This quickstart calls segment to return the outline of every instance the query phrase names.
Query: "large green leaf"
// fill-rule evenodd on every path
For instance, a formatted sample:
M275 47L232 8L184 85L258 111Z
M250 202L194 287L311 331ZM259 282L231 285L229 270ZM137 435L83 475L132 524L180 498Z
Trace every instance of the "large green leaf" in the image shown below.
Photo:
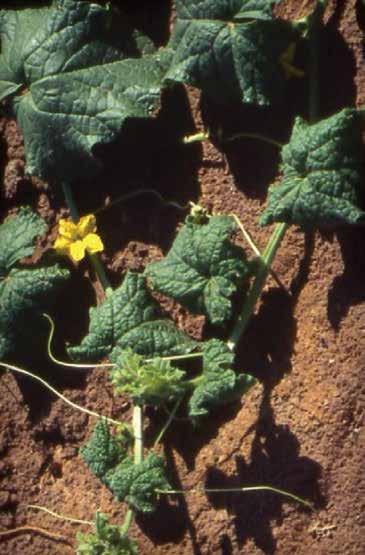
M46 232L46 226L44 221L27 207L22 207L16 216L7 218L4 223L0 226L0 280L10 270L12 266L21 259L32 254L34 250L34 239Z
M359 116L355 110L347 108L336 114L315 124L309 124L297 117L289 144L282 149L283 177L281 184L270 186L268 206L261 218L261 224L266 225L275 221L301 225L307 227L317 227L325 225L346 224L354 224L365 221L365 213L359 209L364 193L362 162L362 146L360 120Z
M14 351L16 347L16 342L29 339L35 333L41 314L49 305L49 301L69 275L68 271L56 265L48 268L26 269L13 268L7 276L0 279L0 359L10 352Z
M0 359L15 351L17 342L25 341L34 335L35 331L39 325L39 318L42 310L49 306L49 300L68 276L69 272L57 266L27 269L13 266L22 258L31 255L34 249L34 239L45 232L45 223L28 208L22 208L15 217L9 217L0 227Z
M234 360L234 356L225 343L217 339L212 339L204 344L203 367L203 374L189 401L189 415L195 420L208 414L212 409L238 399L254 384L255 380L250 374L236 374L232 368Z
M151 264L146 269L146 274L151 280L153 288L177 300L193 312L206 314L213 324L221 324L231 317L232 307L230 298L236 290L239 283L249 272L249 266L245 258L244 251L230 242L230 235L237 228L234 219L228 216L212 216L207 223L195 223L189 216L183 228L179 232L168 254L162 261Z
M170 56L167 51L152 54L153 46L147 38L130 28L124 17L120 17L105 7L80 0L53 0L52 5L37 9L2 10L0 20L1 53L0 58L0 100L10 94L17 93L10 100L24 137L28 172L46 179L71 180L86 174L93 175L100 165L93 155L93 147L99 143L110 142L121 129L124 121L130 117L148 117L155 108L159 100L161 79Z
M279 98L284 91L286 76L285 69L281 62L281 58L293 40L294 32L290 24L273 18L271 12L271 5L275 2L270 0L256 2L252 0L175 0L177 19L169 46L175 51L171 66L166 76L168 80L187 83L200 88L221 103L235 101L266 105Z
M94 361L111 354L113 360L118 357L120 352L128 348L139 354L152 357L182 354L188 353L195 347L196 343L174 325L170 320L159 317L156 304L147 289L144 277L135 273L127 272L122 285L111 293L100 306L90 309L90 319L89 332L79 346L67 349L69 353L74 359L90 360Z
M126 501L131 507L137 511L146 513L154 511L157 498L155 491L157 489L170 489L170 486L165 476L163 459L151 452L140 464L135 464L131 458L126 458L117 466L113 469L109 471L105 478L105 483L119 501Z

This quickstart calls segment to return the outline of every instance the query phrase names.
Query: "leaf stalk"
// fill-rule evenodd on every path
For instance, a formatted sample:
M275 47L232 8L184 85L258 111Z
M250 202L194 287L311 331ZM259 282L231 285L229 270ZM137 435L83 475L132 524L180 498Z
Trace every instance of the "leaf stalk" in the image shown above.
M236 322L227 342L228 346L232 351L236 349L238 343L242 335L245 331L255 308L257 302L265 285L269 270L288 227L287 223L281 223L276 226L272 235L261 257L258 261L258 267L255 279L239 316Z

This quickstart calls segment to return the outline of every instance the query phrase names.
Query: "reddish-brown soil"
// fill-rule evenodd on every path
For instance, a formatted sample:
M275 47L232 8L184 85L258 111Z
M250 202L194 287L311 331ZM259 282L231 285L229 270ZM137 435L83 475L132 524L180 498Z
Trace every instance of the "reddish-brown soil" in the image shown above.
M163 447L172 484L177 488L216 487L268 484L299 494L315 503L314 513L267 493L210 495L194 492L183 498L163 498L155 515L137 519L130 532L139 541L141 554L279 554L361 555L364 551L364 406L365 326L365 240L363 228L310 234L294 228L288 231L273 267L283 283L283 289L269 280L260 307L239 347L239 367L257 376L259 382L240 403L219 411L198 431L184 422L176 422L167 433ZM271 147L247 140L229 144L225 151L209 142L201 146L177 146L176 138L205 126L222 127L225 133L256 130L285 142L295 113L306 114L307 91L304 83L291 84L291 98L282 109L264 110L213 106L195 91L179 88L164 95L162 113L157 123L139 126L134 145L127 144L127 132L113 148L105 149L106 169L94 182L78 184L75 193L82 212L92 211L134 187L155 187L167 198L183 204L193 199L216 213L237 213L262 249L272 230L260 228L256 222L265 204L267 187L277 176L278 153ZM50 395L40 386L11 374L0 375L0 532L18 527L39 527L50 532L49 537L30 529L0 538L0 553L16 555L68 555L74 553L75 533L88 527L68 523L26 508L31 502L78 519L91 520L96 510L109 514L114 522L121 522L125 510L91 474L76 453L92 430L93 421ZM150 196L141 196L100 213L99 226L107 247L103 257L114 285L119 283L126 268L140 269L167 249L184 214ZM326 116L346 105L365 104L365 68L362 42L365 11L360 0L331 1L322 46L321 111ZM57 218L65 213L62 197L40 181L25 178L22 139L12 119L2 119L0 150L3 175L1 217L23 204L31 204L50 224L51 233L40 247L50 247ZM42 374L72 400L98 412L128 421L131 407L125 399L114 399L105 371L97 369L87 374L64 370L28 353L17 353L24 366ZM79 341L87 326L87 307L102 295L92 275L90 283L86 264L82 264L55 309L59 354L63 357L62 344ZM189 318L182 309L165 302L165 306L187 331L197 337L206 332L201 318ZM165 417L152 414L146 435L151 441ZM281 13L293 15L298 2L287 1ZM160 36L169 28L161 25Z

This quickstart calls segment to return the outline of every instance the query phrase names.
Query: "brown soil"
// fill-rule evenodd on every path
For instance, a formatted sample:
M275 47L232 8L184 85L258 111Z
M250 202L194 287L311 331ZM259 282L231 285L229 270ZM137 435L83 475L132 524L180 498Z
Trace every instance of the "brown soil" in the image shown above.
M313 513L270 493L210 495L194 492L183 498L163 499L155 516L139 518L130 531L140 544L141 554L311 554L362 555L364 543L364 413L365 257L363 228L311 234L292 228L287 234L273 267L286 288L269 282L259 309L240 345L239 366L258 377L259 383L240 403L219 411L199 430L177 421L167 433L163 447L168 463L170 478L175 487L231 487L254 484L270 484L305 497L317 506ZM164 95L161 119L142 127L137 137L139 154L123 138L105 152L107 170L92 183L80 183L75 193L83 212L91 211L135 186L157 187L164 196L182 204L191 199L216 212L237 214L262 248L272 230L259 228L256 221L264 206L268 184L276 178L278 157L273 148L247 140L231 144L224 152L209 142L201 146L177 147L175 138L218 122L226 133L255 129L285 142L295 113L306 113L306 86L292 83L292 100L280 110L220 109L190 89L187 96L182 88ZM125 510L84 466L77 453L92 429L92 420L55 399L38 385L8 373L0 376L0 532L24 526L40 527L60 537L48 537L30 529L0 540L0 554L21 555L67 555L74 552L75 532L89 527L71 524L26 508L31 502L79 519L91 520L96 510L109 514L114 522L121 522ZM142 196L100 214L99 225L108 247L104 256L113 283L119 283L125 268L139 269L166 250L183 215L176 209L162 205L152 197ZM362 41L365 10L359 1L330 2L323 47L322 110L324 116L350 104L365 104L365 68ZM52 227L64 212L61 198L46 185L25 177L22 141L14 121L2 119L0 153L4 173L1 212L2 217L21 204L32 204ZM122 420L130 417L130 405L123 399L114 400L105 371L95 370L86 375L62 370L40 359L29 363L29 353L18 353L24 364L45 376L73 401ZM96 301L83 264L59 303L55 314L59 347L66 341L77 342L87 326L87 306ZM166 302L165 308L196 338L204 332L202 318L189 318L181 308ZM164 416L152 414L146 437L152 439ZM293 15L298 3L286 1L283 13ZM41 249L51 244L52 232Z

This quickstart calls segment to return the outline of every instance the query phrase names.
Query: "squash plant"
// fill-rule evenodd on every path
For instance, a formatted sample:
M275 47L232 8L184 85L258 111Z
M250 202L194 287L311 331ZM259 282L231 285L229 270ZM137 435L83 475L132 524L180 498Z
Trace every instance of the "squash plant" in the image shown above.
M14 114L24 135L27 172L48 180L54 188L62 187L71 218L59 221L59 234L54 247L59 256L68 255L76 264L87 255L105 291L105 301L90 309L89 331L79 345L68 347L71 362L56 361L52 353L53 323L47 351L53 360L65 365L93 369L105 357L115 393L129 395L134 405L131 429L108 417L100 418L88 443L81 450L81 458L116 498L128 504L124 525L110 525L106 516L96 513L93 534L79 534L77 554L136 554L138 546L127 536L135 513L155 511L159 495L185 494L171 488L163 459L154 451L181 406L196 426L204 426L204 420L215 408L239 398L256 382L253 377L235 368L235 351L253 313L277 251L289 224L315 228L327 225L362 224L365 215L360 206L362 192L361 129L359 113L350 107L321 121L318 106L318 43L325 0L318 1L314 11L300 21L288 22L273 17L271 0L175 0L176 20L168 45L157 50L149 39L131 25L126 14L85 0L54 0L42 6L0 10L0 99L4 109ZM106 239L99 236L94 215L80 216L72 194L74 180L95 174L102 162L93 154L95 145L113 141L129 118L146 118L157 113L161 91L175 82L193 84L222 103L239 102L266 105L277 102L285 93L287 77L303 78L304 72L295 65L295 46L300 39L309 51L310 103L311 122L296 119L289 143L281 148L282 180L269 188L268 204L260 219L261 225L277 224L263 253L251 258L231 240L238 227L235 217L228 215L211 215L195 204L163 260L147 265L143 273L127 272L118 288L112 289L98 254ZM32 373L3 361L23 339L23 329L46 308L43 302L69 275L59 264L31 269L22 268L18 261L32 253L35 238L44 233L44 223L26 207L0 225L0 367L28 375ZM157 291L181 303L191 313L204 315L217 333L201 343L191 338L165 315L150 292ZM148 455L144 447L143 416L147 406L169 406L171 413ZM294 495L263 484L234 491L272 491L311 506ZM232 306L232 295L242 292L241 310L236 314ZM64 401L92 416L100 416L77 405L59 394ZM208 138L206 133L184 139L185 143ZM57 394L41 377L33 376Z

